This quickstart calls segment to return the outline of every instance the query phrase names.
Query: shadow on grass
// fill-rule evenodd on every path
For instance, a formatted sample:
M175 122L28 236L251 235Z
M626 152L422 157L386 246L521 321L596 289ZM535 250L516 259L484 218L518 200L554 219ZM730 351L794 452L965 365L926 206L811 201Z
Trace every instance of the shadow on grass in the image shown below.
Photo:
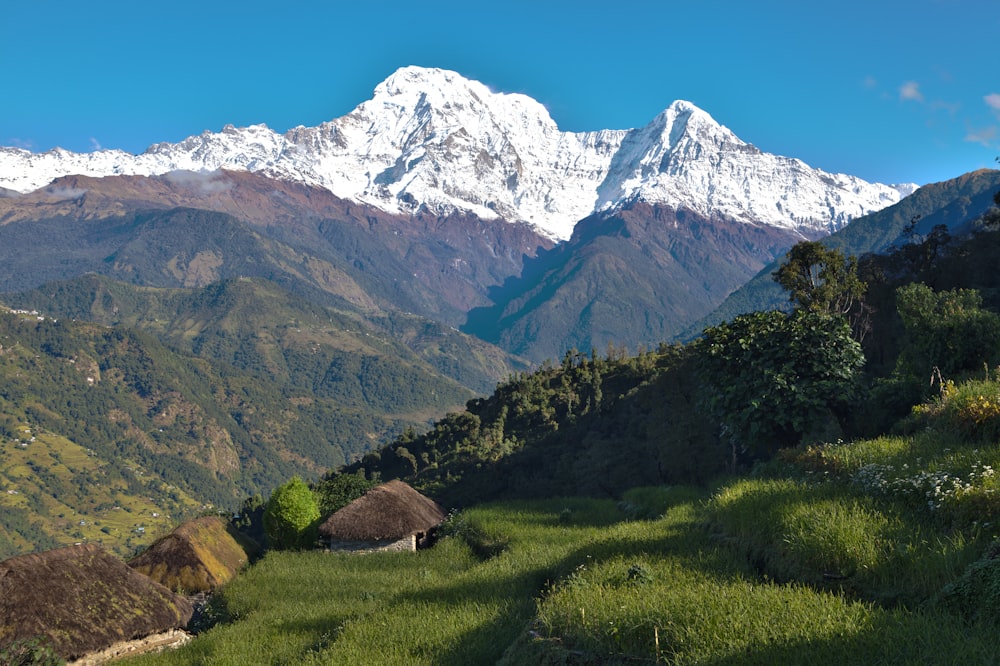
M915 609L939 592L943 586L960 576L988 545L988 540L959 532L947 533L905 507L860 493L855 488L837 483L807 484L787 479L745 480L729 489L743 488L711 503L707 509L707 520L715 540L749 562L761 577L780 582L793 582L888 607L906 606Z
M776 664L837 664L841 666L897 665L996 665L999 658L994 630L983 628L977 631L942 616L911 616L906 622L896 615L887 613L876 617L870 625L854 635L832 637L827 639L796 642L792 641L776 645L756 646L727 655L697 661L710 666L770 666Z
M530 562L517 540L512 540L509 549L481 563L465 575L444 585L419 590L399 597L417 605L446 603L450 605L474 604L495 605L502 610L488 618L433 655L433 663L446 665L491 664L502 658L510 646L521 640L537 614L536 602L583 568L616 558L648 558L670 554L698 561L701 572L707 577L718 577L723 580L747 573L733 558L714 550L693 515L686 520L669 522L655 521L635 521L617 526L605 523L606 531L582 537L579 542L553 552L551 558L545 559L543 554Z

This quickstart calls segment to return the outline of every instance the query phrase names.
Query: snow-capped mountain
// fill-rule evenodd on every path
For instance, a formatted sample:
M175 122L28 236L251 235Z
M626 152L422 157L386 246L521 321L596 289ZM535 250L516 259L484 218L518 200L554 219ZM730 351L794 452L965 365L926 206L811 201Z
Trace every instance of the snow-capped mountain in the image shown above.
M138 156L114 149L78 154L58 149L39 154L15 148L0 148L0 187L22 192L34 191L61 176L157 175L180 170L243 170L326 188L340 197L369 204L391 213L472 213L484 218L529 222L554 239L569 239L576 222L592 213L642 201L791 230L813 237L837 230L853 218L886 207L917 189L915 185L890 186L811 168L799 160L768 154L744 142L691 103L676 101L642 129L561 132L542 105L525 95L496 93L480 83L446 70L404 67L376 87L373 97L342 117L312 128L296 127L281 135L262 125L202 133L175 144L157 143Z

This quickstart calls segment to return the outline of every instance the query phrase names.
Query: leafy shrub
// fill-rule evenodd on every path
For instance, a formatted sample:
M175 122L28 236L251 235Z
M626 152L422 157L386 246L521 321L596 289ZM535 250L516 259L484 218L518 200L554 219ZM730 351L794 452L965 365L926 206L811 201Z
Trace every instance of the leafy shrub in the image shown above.
M316 540L316 530L320 516L319 510L314 495L305 482L299 476L295 476L286 483L275 489L268 502L263 517L264 527L269 547L277 549L299 549L312 547Z
M906 331L906 340L900 358L898 370L926 381L934 368L947 377L981 368L983 363L997 362L1000 351L1000 315L982 308L982 297L975 289L959 289L937 292L922 283L913 283L897 289L897 308Z
M852 337L850 326L843 317L799 310L791 315L775 311L753 313L737 317L731 322L706 329L699 343L702 373L709 388L708 403L737 442L757 456L772 454L779 448L796 445L820 423L828 421L831 414L847 408L858 397L857 373L865 361L860 346Z
M368 480L363 474L339 474L333 473L315 484L313 489L321 515L326 516L336 511L362 496L369 490L377 485L378 481Z
M7 666L54 666L61 665L66 663L52 648L44 637L36 637L28 639L18 639L0 649L0 664Z
M947 607L972 621L984 621L1000 624L1000 540L989 548L982 558L970 565L961 577L943 589L939 600Z
M914 407L908 423L911 427L922 427L940 430L956 430L965 437L979 441L994 441L1000 437L1000 382L990 379L966 381L956 385L953 381L944 381L939 395L929 401Z

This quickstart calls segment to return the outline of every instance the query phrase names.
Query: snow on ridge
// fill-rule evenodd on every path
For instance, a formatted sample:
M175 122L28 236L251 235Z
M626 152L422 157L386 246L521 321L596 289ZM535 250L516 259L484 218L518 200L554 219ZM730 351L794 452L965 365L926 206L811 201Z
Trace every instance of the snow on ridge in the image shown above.
M642 129L561 132L542 104L523 94L493 92L483 84L447 70L403 66L375 88L373 96L346 115L315 127L296 127L281 135L263 125L201 133L175 143L156 143L138 156L114 149L78 154L58 149L39 154L16 148L0 148L0 187L22 192L34 191L60 176L157 175L175 171L245 170L325 188L340 196L398 213L466 211L484 217L528 222L555 239L568 239L577 221L596 211L610 209L638 200L730 216L735 219L813 233L835 231L853 218L888 206L914 190L916 185L889 186L810 168L800 160L765 153L742 140L692 103L678 99Z

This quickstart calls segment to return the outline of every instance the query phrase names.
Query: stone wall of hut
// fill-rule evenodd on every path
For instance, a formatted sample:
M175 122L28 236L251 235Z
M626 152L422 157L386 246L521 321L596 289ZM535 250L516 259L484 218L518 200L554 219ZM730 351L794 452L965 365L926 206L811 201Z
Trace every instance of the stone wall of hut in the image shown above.
M407 551L416 551L417 547L417 535L413 534L398 540L368 541L358 541L330 540L328 544L328 549L332 551L363 553L367 552L388 551L398 552Z

